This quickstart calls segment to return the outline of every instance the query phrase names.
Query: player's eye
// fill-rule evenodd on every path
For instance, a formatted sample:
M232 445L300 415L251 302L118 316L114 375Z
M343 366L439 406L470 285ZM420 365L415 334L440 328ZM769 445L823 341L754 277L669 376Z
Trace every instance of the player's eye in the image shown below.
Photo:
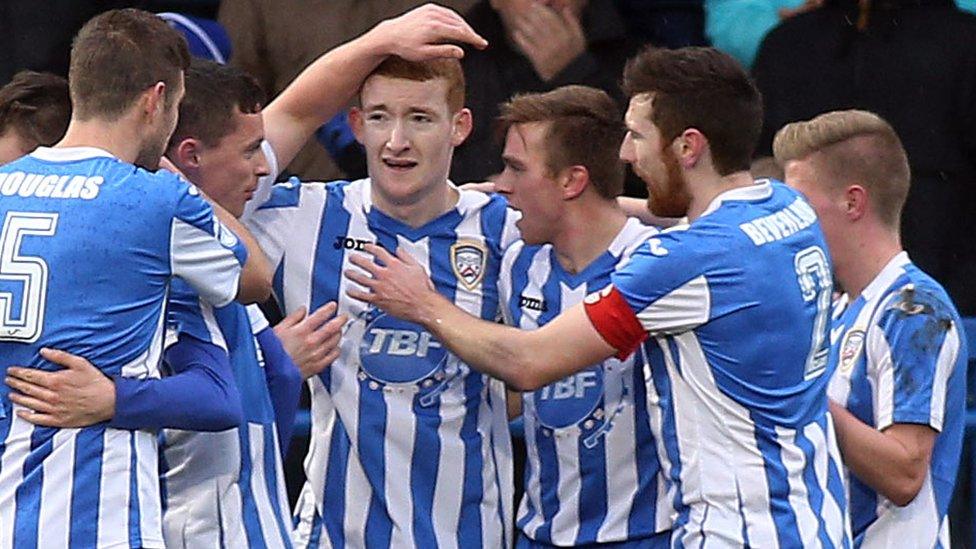
M428 123L432 121L432 119L429 115L423 114L414 114L410 117L412 121L422 123Z
M378 112L374 112L367 115L366 120L373 122L378 122L386 120L386 114Z

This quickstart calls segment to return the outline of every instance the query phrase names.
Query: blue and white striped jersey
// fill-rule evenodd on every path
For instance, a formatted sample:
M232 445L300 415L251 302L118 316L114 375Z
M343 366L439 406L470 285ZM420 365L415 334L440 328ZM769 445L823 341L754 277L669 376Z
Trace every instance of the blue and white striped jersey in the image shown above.
M764 547L845 546L849 544L844 490L839 453L827 409L828 339L832 286L831 267L815 213L798 193L778 182L764 182L720 194L693 224L662 232L634 253L630 263L612 275L612 286L587 298L587 313L602 336L625 356L651 335L645 347L655 378L666 371L671 381L671 401L662 404L674 419L674 430L664 441L676 490L677 517L672 541L676 546L720 545Z
M187 285L177 280L168 303L167 323L173 327L173 334L186 333L204 341L226 346L241 399L243 422L239 427L215 433L166 429L161 436L161 472L164 503L163 532L167 547L249 547L290 548L291 523L273 409L264 370L264 360L254 335L269 325L257 305L243 306L235 302L212 311Z
M502 199L462 190L456 207L421 227L414 229L372 207L370 181L277 185L270 199L246 220L276 267L275 291L286 312L305 305L310 311L333 299L351 319L341 344L341 356L327 371L312 379L312 440L305 467L308 480L298 504L299 523L295 536L297 546L338 546L497 547L506 544L511 532L511 454L503 384L469 369L420 327L383 314L345 296L352 282L341 274L349 265L348 253L374 241L391 251L403 246L427 269L439 291L470 313L491 320L498 316L497 278L504 248L516 239L515 214L508 211Z
M227 304L236 294L245 253L236 236L221 227L210 208L189 185L171 173L152 174L93 148L42 149L0 168L0 348L4 372L9 365L22 365L50 370L55 367L39 358L40 347L57 348L85 357L108 375L140 378L157 377L162 345L164 302L172 276L181 276L213 303ZM82 429L36 428L14 415L4 385L0 399L0 547L162 547L156 440L154 432L111 429L104 424Z
M837 316L832 332L832 351L837 367L828 389L829 398L844 406L861 421L880 430L897 423L927 425L939 433L933 449L929 471L920 492L910 504L899 508L848 472L850 509L855 545L865 547L950 547L947 512L957 474L964 428L967 349L960 319L950 299L939 284L911 263L905 252L892 259L867 287Z
M644 353L635 353L623 361L613 358L533 392L523 393L523 411L527 457L524 494L516 523L524 535L532 540L562 546L641 540L670 529L673 509L660 463L665 454L659 456L654 433L661 434L662 411L656 406L658 390L645 375ZM633 251L658 231L630 218L604 254L575 275L562 268L552 245L528 246L521 241L510 247L504 256L500 289L507 323L527 330L543 326L564 310L582 302L585 296L609 285L611 272L628 262Z

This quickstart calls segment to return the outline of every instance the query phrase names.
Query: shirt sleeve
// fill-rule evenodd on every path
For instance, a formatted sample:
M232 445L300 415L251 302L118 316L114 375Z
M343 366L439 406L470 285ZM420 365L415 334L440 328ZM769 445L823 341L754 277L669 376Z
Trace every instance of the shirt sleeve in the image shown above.
M199 431L219 431L237 426L242 418L240 398L226 351L218 346L197 339L187 334L180 334L177 343L166 351L165 360L173 375L160 379L140 379L117 376L113 377L116 387L116 412L109 425L114 428L131 430L172 428Z
M216 217L210 205L199 196L199 192L192 186L188 186L178 201L176 213L172 221L170 244L171 273L185 280L206 300L218 306L226 305L236 297L243 265L247 258L246 248L233 232L222 225Z
M596 329L607 342L618 350L621 360L634 351L647 335L669 335L689 331L706 322L710 314L710 292L699 251L695 250L694 239L686 237L682 232L672 233L665 232L649 239L633 254L629 262L612 275L610 286L587 297L584 303L585 311Z
M171 340L180 334L187 334L199 340L216 346L226 351L228 347L215 317L212 305L201 298L181 279L177 279L172 282L170 294L167 300L167 312L166 323Z
M868 367L876 389L875 424L880 431L896 423L927 425L940 432L944 421L948 381L954 370L960 350L960 333L949 306L938 296L908 285L887 299L868 331L867 341Z
M293 178L286 182L272 185L268 199L250 213L245 212L242 220L255 238L276 271L282 261L288 242L292 239L295 230L304 230L296 226L301 212L303 186L297 178Z
M266 327L255 335L265 362L265 375L275 415L276 427L279 439L281 453L284 460L291 439L295 418L300 398L302 382L301 373L282 346L281 342L270 327Z

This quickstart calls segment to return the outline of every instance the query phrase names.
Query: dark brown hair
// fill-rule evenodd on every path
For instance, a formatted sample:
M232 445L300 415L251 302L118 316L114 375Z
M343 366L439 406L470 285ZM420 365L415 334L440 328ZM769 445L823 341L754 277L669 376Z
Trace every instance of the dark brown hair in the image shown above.
M549 123L544 147L547 166L551 174L571 166L580 165L588 170L590 179L596 191L605 198L614 198L622 192L624 177L624 166L619 157L619 147L625 132L619 109L606 92L586 86L569 85L545 93L519 94L501 106L501 113L498 119L500 132L504 132L513 125L537 122Z
M652 94L652 121L662 133L665 143L669 143L689 128L697 128L708 140L716 171L721 175L749 169L751 158L762 127L762 100L758 89L742 67L730 56L712 48L691 47L672 50L649 47L627 62L624 72L624 90L631 97L643 94Z
M266 100L266 96L254 77L237 68L202 59L194 59L185 75L185 94L179 108L179 116L177 126L170 140L170 146L174 146L184 139L192 137L212 146L217 144L223 137L234 131L234 112L253 114L259 112Z
M443 58L418 62L409 61L397 56L391 56L384 60L369 76L382 76L421 82L437 79L443 79L447 81L447 102L451 113L456 113L464 107L465 97L465 78L460 62L456 59Z
M189 66L190 57L184 37L158 17L150 13L135 9L128 8L105 12L88 21L75 37L72 46L69 73L69 83L75 118L85 120L95 117L114 120L121 116L143 92L158 82L166 84L166 103L168 107L175 100L181 73Z
M62 77L54 74L29 71L21 71L6 85L0 89L0 136L12 130L22 139L30 141L30 148L39 145L49 146L59 141L64 134L71 116L71 107L67 81Z

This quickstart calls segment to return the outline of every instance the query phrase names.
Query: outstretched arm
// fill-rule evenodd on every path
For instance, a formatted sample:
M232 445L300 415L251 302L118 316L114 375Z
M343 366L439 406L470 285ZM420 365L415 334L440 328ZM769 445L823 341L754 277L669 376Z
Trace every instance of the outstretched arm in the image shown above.
M525 391L537 389L553 381L566 377L615 354L616 350L603 339L590 322L581 304L562 313L550 323L536 330L526 331L481 320L463 311L437 292L423 268L401 247L395 257L377 245L367 245L365 251L373 255L379 263L361 255L353 255L349 260L368 274L351 270L346 272L346 276L367 290L351 288L348 293L352 297L373 304L387 313L422 325L464 362L478 370L502 380L516 390Z
M328 52L309 65L264 111L266 137L273 147L280 167L288 165L315 130L348 104L369 74L388 56L395 55L414 61L444 57L461 58L464 50L456 44L469 44L479 48L487 47L487 42L473 31L460 15L449 9L431 4L426 4L394 19L383 21L361 36Z

